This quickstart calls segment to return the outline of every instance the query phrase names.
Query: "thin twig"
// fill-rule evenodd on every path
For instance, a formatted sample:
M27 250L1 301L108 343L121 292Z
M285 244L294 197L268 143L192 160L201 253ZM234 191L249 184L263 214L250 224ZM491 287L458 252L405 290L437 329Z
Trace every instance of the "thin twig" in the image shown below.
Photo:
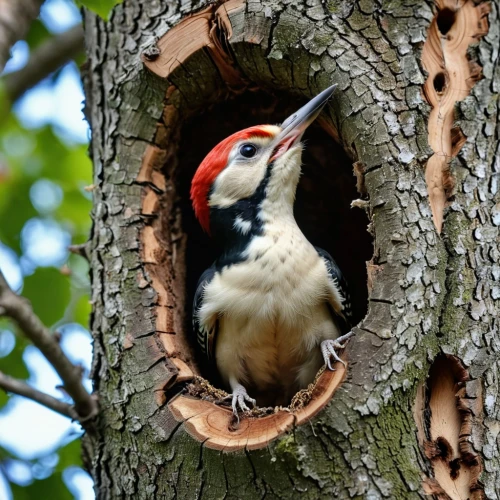
M84 40L83 29L81 25L76 25L67 31L53 37L48 40L35 49L24 67L17 71L6 74L3 78L4 86L9 99L12 103L24 94L24 93L66 63L84 51Z
M68 248L69 251L74 254L79 255L88 261L89 261L89 242L86 242L86 243L74 245L70 245Z
M73 419L77 420L78 416L75 410L72 406L34 388L22 381L9 376L0 371L0 388L8 392L23 396L37 402L42 405L56 412Z
M15 320L20 328L25 334L42 353L52 365L62 379L64 389L73 399L78 419L82 422L94 417L98 412L97 401L86 390L82 383L82 369L72 364L62 350L54 335L43 324L33 310L28 300L14 293L11 289L0 270L0 308L4 309L4 314Z

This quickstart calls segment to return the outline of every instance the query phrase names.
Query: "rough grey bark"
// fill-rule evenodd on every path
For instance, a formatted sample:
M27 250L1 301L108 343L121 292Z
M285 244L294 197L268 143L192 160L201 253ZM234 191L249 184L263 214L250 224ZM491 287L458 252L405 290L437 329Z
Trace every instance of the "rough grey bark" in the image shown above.
M450 168L456 179L455 196L446 211L442 235L436 233L427 197L424 169L431 152L427 143L426 120L429 110L420 94L425 75L420 64L421 48L434 13L432 2L397 1L380 4L371 1L251 0L231 19L232 33L227 50L246 85L310 96L334 82L341 88L329 110L329 124L337 129L339 140L352 159L363 166L374 246L368 314L355 330L356 336L349 346L349 375L328 406L315 418L260 450L223 453L203 447L172 419L162 398L155 398L159 386L177 370L165 356L155 336L156 293L141 257L140 232L154 219L162 218L164 246L170 258L165 272L174 318L174 333L179 334L184 313L183 262L184 244L180 211L176 196L175 170L179 168L176 152L180 131L157 125L174 112L183 117L226 96L227 88L207 50L184 62L166 82L145 70L140 54L186 15L204 6L206 2L126 1L116 8L108 24L87 12L85 26L89 62L86 78L87 111L92 127L91 153L95 167L91 265L93 288L94 379L102 410L93 436L85 439L86 458L100 498L279 498L336 496L340 498L422 498L422 478L433 474L419 444L413 410L419 384L426 380L431 364L439 353L454 355L463 362L473 380L466 386L472 397L482 397L484 418L478 420L469 441L485 465L481 478L487 498L500 498L500 461L499 340L498 331L500 276L498 179L500 167L498 116L500 75L498 56L500 22L497 3L492 4L489 32L470 53L483 68L484 77L457 107L458 122L468 139ZM164 215L141 213L145 182L136 182L145 149L154 144L163 152L165 185L162 195Z

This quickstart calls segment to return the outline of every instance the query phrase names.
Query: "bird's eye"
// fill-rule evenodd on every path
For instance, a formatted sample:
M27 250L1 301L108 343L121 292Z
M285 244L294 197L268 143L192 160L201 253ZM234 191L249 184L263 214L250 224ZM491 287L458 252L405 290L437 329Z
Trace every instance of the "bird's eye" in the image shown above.
M239 151L242 156L246 158L250 158L254 157L257 151L257 148L252 144L244 144L240 147Z

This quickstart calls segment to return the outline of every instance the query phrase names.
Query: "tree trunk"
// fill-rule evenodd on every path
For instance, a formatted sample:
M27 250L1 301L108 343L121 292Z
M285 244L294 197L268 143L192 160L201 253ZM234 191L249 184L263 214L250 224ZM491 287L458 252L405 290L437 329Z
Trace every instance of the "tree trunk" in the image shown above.
M86 460L100 498L297 498L420 498L430 493L440 498L500 498L499 303L500 294L498 93L500 84L498 4L442 1L433 3L321 0L230 0L226 2L156 0L124 1L107 23L86 12L85 29L89 60L85 76L87 113L92 127L91 153L95 167L91 264L93 289L94 380L101 407L95 434L85 437ZM216 376L199 368L190 337L190 301L196 279L213 258L214 250L193 219L188 197L190 179L203 156L221 139L240 128L258 123L277 123L300 104L334 82L339 86L318 127L310 131L296 208L298 223L312 242L327 249L336 258L350 282L358 325L345 353L347 369L321 374L315 387L301 393L287 410L258 411L232 427L229 411L212 403L220 394L199 377L200 373L217 387Z

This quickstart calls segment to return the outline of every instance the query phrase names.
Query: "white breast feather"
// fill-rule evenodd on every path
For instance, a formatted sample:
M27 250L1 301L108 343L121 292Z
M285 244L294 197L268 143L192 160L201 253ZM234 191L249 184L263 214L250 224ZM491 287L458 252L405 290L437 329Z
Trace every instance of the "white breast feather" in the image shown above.
M252 225L251 221L245 220L240 217L236 217L234 221L233 228L239 231L243 235L247 234L250 230Z
M285 224L281 220L279 224L266 224L265 235L253 239L247 251L245 261L222 269L205 289L203 304L199 314L201 322L211 323L214 317L219 317L219 330L216 347L216 358L218 369L226 382L232 375L242 382L251 382L261 388L277 384L293 386L295 390L311 382L322 363L319 347L321 340L339 337L339 332L330 315L327 304L333 286L324 261L303 235L295 223ZM339 306L341 309L341 297L335 288Z

